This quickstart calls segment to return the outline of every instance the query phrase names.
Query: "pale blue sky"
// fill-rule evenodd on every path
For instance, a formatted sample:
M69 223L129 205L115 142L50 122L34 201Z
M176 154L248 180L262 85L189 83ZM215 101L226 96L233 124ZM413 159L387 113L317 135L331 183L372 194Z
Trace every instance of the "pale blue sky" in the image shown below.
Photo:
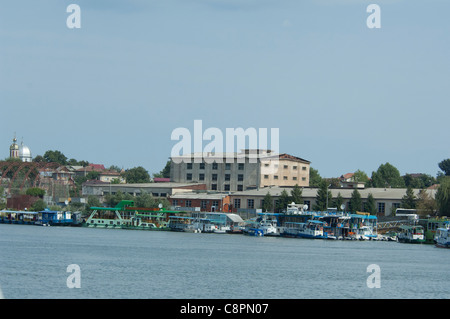
M195 118L202 120L204 128L273 128L280 128L280 151L307 159L325 177L334 177L360 169L369 175L383 163L390 162L403 173L426 173L435 176L439 170L437 163L450 156L449 100L450 96L450 0L413 1L301 0L237 0L31 1L1 1L0 8L0 104L2 112L1 158L6 158L14 133L28 145L35 156L49 150L60 150L69 158L129 168L141 165L152 173L162 170L176 142L169 138L176 127L192 129ZM81 29L68 29L66 8L71 2L81 6ZM381 8L381 29L368 29L366 6L376 2Z

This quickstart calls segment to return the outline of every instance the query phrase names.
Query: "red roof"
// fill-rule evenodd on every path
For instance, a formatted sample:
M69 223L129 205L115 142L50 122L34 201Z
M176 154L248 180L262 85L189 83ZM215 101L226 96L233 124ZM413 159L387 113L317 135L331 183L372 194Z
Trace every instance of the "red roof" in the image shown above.
M94 168L95 169L104 170L105 168L103 164L89 164L89 166Z
M155 183L158 182L170 182L170 178L155 178L153 179Z

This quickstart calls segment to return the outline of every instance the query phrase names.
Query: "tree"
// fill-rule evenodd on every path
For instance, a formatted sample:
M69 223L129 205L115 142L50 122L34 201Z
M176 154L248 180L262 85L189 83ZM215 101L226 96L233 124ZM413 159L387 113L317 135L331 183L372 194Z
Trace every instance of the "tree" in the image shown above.
M444 172L445 176L450 176L450 159L446 159L442 161L438 164L438 165L440 169Z
M291 199L294 203L299 204L303 204L302 190L297 183L291 191Z
M92 207L100 207L101 205L101 204L97 196L91 195L89 195L88 198L87 204L89 208Z
M417 197L416 207L419 214L423 216L427 216L427 215L431 216L435 214L435 212L437 209L437 205L436 200L431 197L425 189L421 189Z
M356 189L353 190L349 204L349 210L352 212L360 211L362 207L362 201L361 196L358 190Z
M278 212L282 212L281 211L286 209L288 204L290 203L290 199L289 195L286 190L283 190L278 200L276 209L277 207Z
M125 171L124 176L128 184L129 183L149 183L150 181L150 176L148 172L143 167L139 166L139 167L132 168Z
M442 179L441 183L436 193L436 200L439 211L439 215L442 216L450 216L450 177L446 177Z
M47 206L43 200L42 199L38 199L37 201L33 203L31 209L36 212L36 211L40 211L44 210Z
M342 211L341 205L342 206L344 204L344 200L340 192L339 192L337 196L333 201L334 208L335 207L336 207L338 211Z
M311 187L320 187L321 181L322 183L322 178L317 170L311 167L310 168L309 185Z
M168 160L164 168L158 173L159 176L157 177L170 178L170 172L171 164L171 160Z
M44 194L45 196L46 191L43 189L35 187L31 188L28 188L26 191L26 195L28 195L43 198Z
M268 191L263 200L263 211L271 211L273 208L273 199L270 193Z
M411 209L415 209L416 207L416 197L412 188L413 187L408 187L406 191L406 195L402 197L402 208Z
M376 172L372 172L372 186L374 187L381 188L385 187L400 188L405 187L404 182L400 175L400 171L389 163L381 164Z
M314 210L323 211L327 210L327 203L332 203L332 195L331 191L328 190L328 185L325 180L321 180L320 187L317 192L316 201L314 206L313 207Z
M372 194L373 193L369 193L365 207L365 211L371 213L369 214L375 215L376 213L376 207L374 198Z
M365 172L358 169L355 173L354 171L353 180L356 182L366 182L370 179L369 178Z
M51 163L49 162L54 162L58 163L62 165L66 165L68 164L68 160L66 156L64 154L57 150L51 151L53 150L49 150L47 151L46 151L43 157L46 162Z

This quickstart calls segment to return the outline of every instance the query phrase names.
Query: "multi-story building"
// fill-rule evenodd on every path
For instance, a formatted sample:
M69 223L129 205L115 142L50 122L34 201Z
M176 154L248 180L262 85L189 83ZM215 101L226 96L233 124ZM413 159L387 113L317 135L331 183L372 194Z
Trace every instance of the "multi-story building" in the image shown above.
M171 181L182 183L194 182L205 183L207 190L222 191L241 191L269 186L292 186L309 187L309 180L310 162L301 158L286 154L274 154L269 150L250 150L246 149L239 153L204 154L200 153L195 153L171 158L171 165L170 174Z

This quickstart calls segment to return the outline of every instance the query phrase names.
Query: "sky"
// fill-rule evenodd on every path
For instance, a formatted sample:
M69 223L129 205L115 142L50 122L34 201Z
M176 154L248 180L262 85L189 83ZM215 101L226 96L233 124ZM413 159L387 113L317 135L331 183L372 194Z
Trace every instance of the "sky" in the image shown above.
M450 102L450 0L370 0L146 0L114 1L70 0L24 1L18 0L0 2L0 107L1 111L0 158L7 158L14 134L30 148L33 156L42 155L48 150L59 150L67 157L107 166L115 165L125 169L142 166L152 174L162 170L177 142L170 138L176 128L186 128L194 134L194 120L201 120L203 129L217 128L225 133L226 128L279 128L279 151L309 160L322 177L336 177L359 169L370 175L382 164L389 162L402 173L425 173L436 177L439 162L450 157ZM366 22L371 13L366 10L371 3L379 4L381 28L369 28ZM72 2L80 7L80 28L67 28L67 18L73 13L65 11Z

